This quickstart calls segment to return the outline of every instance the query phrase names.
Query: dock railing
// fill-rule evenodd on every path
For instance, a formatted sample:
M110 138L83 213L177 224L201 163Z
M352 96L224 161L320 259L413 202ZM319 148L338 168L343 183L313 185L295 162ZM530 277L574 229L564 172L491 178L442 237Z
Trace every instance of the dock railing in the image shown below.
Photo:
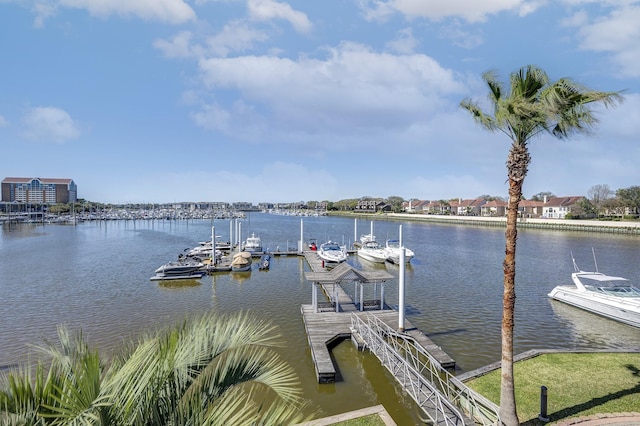
M417 342L411 337L395 330L373 315L360 316L353 314L351 318L351 331L361 338L367 348L377 356L385 367L389 370L435 425L464 425L469 424L500 425L499 407L467 386L445 369Z

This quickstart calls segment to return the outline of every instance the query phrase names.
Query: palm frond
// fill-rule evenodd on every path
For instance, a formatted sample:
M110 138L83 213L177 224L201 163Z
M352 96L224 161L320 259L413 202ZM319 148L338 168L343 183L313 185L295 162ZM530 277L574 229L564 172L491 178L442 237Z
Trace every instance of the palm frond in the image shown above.
M197 418L200 412L238 388L238 384L260 382L274 394L276 398L292 404L298 402L300 397L297 379L293 369L281 360L274 349L282 344L274 326L249 314L241 313L225 316L203 315L191 317L172 329L161 330L142 339L135 348L117 361L118 369L109 378L106 388L113 397L112 415L123 424L131 424L140 421L165 424L168 418Z

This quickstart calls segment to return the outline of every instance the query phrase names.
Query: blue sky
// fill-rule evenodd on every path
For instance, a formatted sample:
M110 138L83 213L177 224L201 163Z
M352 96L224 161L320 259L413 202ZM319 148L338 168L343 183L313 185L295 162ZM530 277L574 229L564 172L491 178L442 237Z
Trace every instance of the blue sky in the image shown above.
M2 177L73 178L83 199L102 202L261 201L282 202L394 196L423 199L473 198L483 194L507 196L505 162L510 143L506 136L481 130L458 105L463 98L486 99L487 91L480 78L483 71L496 70L506 82L509 73L531 63L544 68L553 80L567 76L591 88L606 91L624 90L625 102L613 109L598 111L599 125L592 134L560 141L544 135L530 144L532 159L524 189L526 198L546 190L558 195L586 195L590 187L604 183L614 190L640 184L640 1L538 0L345 0L339 1L203 0L0 0L0 152Z

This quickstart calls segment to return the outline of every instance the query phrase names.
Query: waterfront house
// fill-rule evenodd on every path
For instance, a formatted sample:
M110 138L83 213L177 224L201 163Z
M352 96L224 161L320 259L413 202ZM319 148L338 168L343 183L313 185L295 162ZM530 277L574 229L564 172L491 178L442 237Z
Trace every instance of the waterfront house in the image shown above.
M542 216L543 208L545 201L523 200L519 201L519 216L527 218L538 218Z
M481 206L481 216L488 217L504 217L506 213L507 202L500 200L493 200L487 202Z
M545 202L544 203L542 209L542 218L563 219L575 208L578 203L586 197L583 196L568 196L564 197L552 197Z
M472 216L479 216L481 213L481 208L487 201L481 198L477 198L475 199L469 199L461 200L463 199L456 200L458 201L453 200L449 202L451 211L451 214L457 215Z
M449 203L445 201L441 200L436 200L428 202L426 206L426 211L430 214L443 215L450 214L451 207Z
M355 212L368 213L374 213L378 211L387 210L391 209L385 209L386 204L382 200L369 199L367 200L359 200L355 208Z

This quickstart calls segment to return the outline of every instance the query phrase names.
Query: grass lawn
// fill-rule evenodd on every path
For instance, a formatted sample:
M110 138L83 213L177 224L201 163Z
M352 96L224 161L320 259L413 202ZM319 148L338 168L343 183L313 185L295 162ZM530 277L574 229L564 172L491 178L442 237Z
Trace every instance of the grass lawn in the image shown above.
M545 424L538 420L541 386L546 386L548 395L547 414L551 422L582 416L601 413L640 412L640 353L549 353L515 363L514 368L516 399L518 414L521 424L531 426ZM467 385L497 404L500 398L500 368L483 376L467 381Z

